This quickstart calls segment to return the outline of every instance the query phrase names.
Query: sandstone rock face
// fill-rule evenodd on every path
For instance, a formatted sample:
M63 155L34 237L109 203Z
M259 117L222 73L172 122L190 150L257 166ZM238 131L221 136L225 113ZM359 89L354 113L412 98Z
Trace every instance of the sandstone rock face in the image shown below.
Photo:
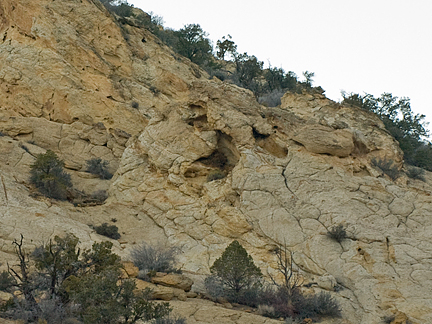
M293 139L305 146L308 151L313 153L328 154L341 157L346 157L350 155L354 149L354 145L352 133L346 130L337 129L335 130L329 127L318 125L306 125L298 130L298 133L294 135Z
M160 276L156 275L155 277L152 277L152 283L159 284L165 286L181 289L187 292L190 291L193 284L193 281L189 278L183 275L177 274L172 274L164 274Z
M175 313L183 317L187 318L187 323L196 324L214 323L215 324L238 324L242 323L257 324L280 324L280 321L263 317L255 314L251 314L223 308L210 301L202 300L187 301L186 303L174 301L170 303L173 307Z
M123 261L122 264L122 271L126 276L124 277L129 278L135 278L138 276L139 270L132 262L128 261Z
M311 285L310 291L327 290L340 302L345 323L378 323L380 318L394 314L415 323L432 323L432 275L430 257L432 249L432 177L428 172L425 183L402 175L394 182L370 164L371 158L391 158L402 168L403 156L395 140L389 136L380 120L368 112L335 103L318 93L284 94L280 108L262 108L249 91L217 80L208 80L206 73L187 60L179 58L147 31L127 24L120 29L113 17L96 1L85 1L4 0L0 4L0 130L5 136L0 137L0 260L10 261L14 259L11 242L23 233L29 249L55 236L70 232L79 238L83 247L90 247L93 242L108 239L96 234L88 225L115 222L122 236L121 241L114 241L115 251L127 260L131 249L142 241L175 246L180 249L179 264L186 275L208 275L210 266L232 240L238 239L265 273L275 274L276 262L273 250L284 243L293 253L296 269ZM64 160L75 187L84 191L108 190L109 198L103 206L76 207L69 203L31 197L33 190L28 183L29 169L36 155L52 149ZM225 310L209 317L210 308L189 302L183 309L192 323L244 323L252 318ZM86 161L92 158L108 160L114 179L101 181L85 172ZM339 244L326 235L329 228L343 224L350 236ZM186 299L185 291L163 286L168 298ZM273 323L271 319L260 318L257 323ZM209 181L215 172L224 178ZM203 286L196 282L192 289L199 291Z

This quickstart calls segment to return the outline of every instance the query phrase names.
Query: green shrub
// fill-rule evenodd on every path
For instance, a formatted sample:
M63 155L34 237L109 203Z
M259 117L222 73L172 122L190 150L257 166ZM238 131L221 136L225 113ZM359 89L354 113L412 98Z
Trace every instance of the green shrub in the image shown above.
M168 318L171 311L168 303L157 303L150 301L151 293L148 289L137 294L135 281L127 279L121 279L121 267L120 258L111 252L112 246L111 242L94 243L91 250L80 251L77 247L78 239L71 234L63 238L56 237L48 243L35 249L33 253L27 254L23 246L23 237L13 243L19 262L18 266L9 267L9 276L15 277L11 287L16 290L22 298L14 298L13 305L4 309L3 316L22 320L26 323L43 323L54 324L71 322L75 323L102 324L135 323L140 320L148 322L159 318ZM34 267L30 265L30 261L34 261ZM35 298L35 296L46 296L42 298ZM184 323L175 321L171 323Z
M258 60L254 55L250 56L246 53L240 54L235 54L234 59L236 69L233 75L232 80L238 85L254 92L255 97L257 98L261 92L261 84L257 79L263 74L263 62Z
M190 59L194 63L201 65L205 63L213 58L212 54L212 50L211 41L207 37L207 33L203 30L199 24L190 24L185 26L179 30L174 32L174 35L177 37L177 41L174 48L175 48L176 52Z
M113 175L108 171L108 166L109 162L104 160L103 162L101 158L94 158L86 161L87 167L86 172L97 175L102 179L111 179Z
M100 0L103 5L110 11L115 13L116 14L121 17L128 17L132 16L133 10L132 12L133 5L129 4L127 1L123 0L116 1L114 0Z
M103 224L94 228L97 234L105 236L115 240L119 239L121 236L118 231L118 227L115 225L108 225L107 223L103 223Z
M406 163L414 166L423 168L432 172L432 143L427 140L429 134L424 121L425 115L416 114L412 111L409 98L398 98L389 93L383 93L378 99L369 94L362 95L343 92L342 95L344 99L342 103L353 105L374 113L380 118L389 132L399 143L400 148L404 153L404 159Z
M341 317L341 312L340 307L338 303L329 293L325 292L320 292L320 293L305 297L301 301L297 306L300 317L305 318L307 317L312 318L317 318L326 316L331 317Z
M264 70L264 77L266 81L266 88L269 93L273 92L277 90L281 91L283 88L285 93L286 90L292 90L296 88L297 82L297 77L295 73L290 70L287 74L282 68L278 68L270 66Z
M36 160L31 166L30 175L30 182L44 195L51 198L62 200L66 199L67 195L67 189L72 187L71 178L69 174L64 171L64 162L58 158L56 154L53 151L49 150L44 154L37 155Z
M342 224L338 224L340 225L334 226L327 232L328 237L340 243L347 238L348 238L346 230Z
M315 73L313 72L305 71L304 70L303 75L306 81L302 82L306 87L311 88L312 86L313 78L315 75Z
M383 158L385 159L378 159L374 157L371 161L372 165L379 168L383 173L389 176L392 180L396 180L399 176L399 171L393 160L391 159Z
M424 169L412 166L409 166L407 171L407 175L409 178L416 179L424 181L426 181L425 176L425 171Z
M219 59L224 60L227 53L233 55L235 55L237 49L237 45L230 39L232 39L231 35L228 34L227 36L223 36L222 39L217 41L216 46L218 50L216 54Z
M340 317L341 313L339 304L329 293L323 292L317 294L305 295L297 288L289 292L284 286L280 286L273 289L268 289L265 291L261 291L260 304L270 306L272 311L267 313L266 316L274 318L310 318L317 319L324 316L333 317Z
M260 285L260 279L262 276L261 270L255 265L252 258L236 239L226 248L221 257L216 260L210 269L212 274L219 279L223 286L227 297L232 300L235 299L241 300L244 295L251 291L256 291L258 286Z
M131 253L131 257L134 264L139 268L140 272L140 277L145 280L149 279L148 273L164 272L168 273L173 272L179 272L175 267L176 261L177 256L179 252L179 249L174 247L164 247L160 245L154 246L150 245L146 243L142 243L132 249Z

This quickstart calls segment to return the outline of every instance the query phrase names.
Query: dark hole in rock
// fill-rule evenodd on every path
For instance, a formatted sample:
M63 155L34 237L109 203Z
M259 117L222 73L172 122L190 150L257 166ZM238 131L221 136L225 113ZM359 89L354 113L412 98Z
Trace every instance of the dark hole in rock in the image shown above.
M257 140L261 139L265 139L269 137L269 135L262 134L258 132L255 128L252 128L253 133L253 137Z
M221 169L225 169L224 168L228 162L228 161L227 157L221 152L222 151L216 150L210 156L203 158L201 158L197 161L206 165L217 168Z

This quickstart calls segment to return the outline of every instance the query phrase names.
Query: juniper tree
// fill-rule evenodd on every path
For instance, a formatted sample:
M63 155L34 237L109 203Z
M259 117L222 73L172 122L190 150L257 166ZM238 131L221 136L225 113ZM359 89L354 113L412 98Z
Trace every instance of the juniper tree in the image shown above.
M243 290L248 288L256 282L258 278L262 277L262 272L254 263L252 258L236 239L226 248L221 257L216 260L210 269L213 274L221 280L223 284L236 294L238 294Z
M67 188L72 187L72 184L70 175L64 171L64 162L58 158L58 157L52 150L47 150L45 154L38 154L35 162L31 165L30 176L30 182L35 185L42 194L48 197L61 200L66 199L67 193Z

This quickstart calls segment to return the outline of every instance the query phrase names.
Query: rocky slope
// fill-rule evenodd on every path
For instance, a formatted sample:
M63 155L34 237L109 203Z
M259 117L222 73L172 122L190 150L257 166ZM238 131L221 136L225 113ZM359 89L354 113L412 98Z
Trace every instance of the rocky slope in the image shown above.
M265 273L273 273L275 267L274 248L285 243L293 253L297 269L314 291L327 290L342 304L343 323L380 323L381 317L395 314L414 323L432 322L432 260L432 219L431 176L427 173L425 182L409 179L404 174L394 182L370 163L372 158L391 158L402 168L402 153L379 119L370 113L330 101L320 93L284 94L280 108L267 108L259 105L249 91L208 77L206 73L187 60L176 55L148 32L127 21L118 22L97 1L5 0L0 3L0 130L5 136L0 137L0 260L12 260L11 242L22 233L31 245L37 245L56 234L74 233L85 247L104 239L88 227L115 219L123 238L115 242L116 251L126 259L131 248L142 241L180 246L182 269L197 280L194 289L200 290L199 278L233 239L239 239ZM108 189L109 197L104 205L82 207L32 196L33 189L28 186L29 167L37 155L48 149L55 151L65 162L75 187L88 193ZM109 161L113 180L100 180L85 172L85 161L97 157ZM339 223L347 228L350 238L339 244L326 235L328 229ZM207 181L216 173L223 179ZM227 323L222 319L215 319L213 323ZM198 304L184 310L199 309Z

